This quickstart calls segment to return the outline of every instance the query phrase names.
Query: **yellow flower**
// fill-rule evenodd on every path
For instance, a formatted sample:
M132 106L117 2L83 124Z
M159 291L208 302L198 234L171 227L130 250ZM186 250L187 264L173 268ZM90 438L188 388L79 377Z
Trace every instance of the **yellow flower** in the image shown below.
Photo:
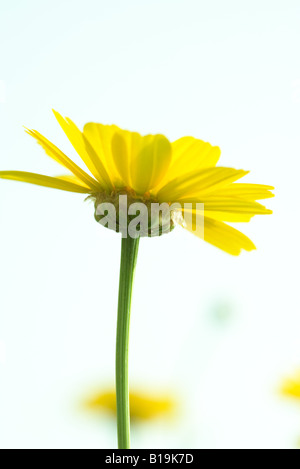
M171 416L175 408L175 403L173 399L166 395L165 396L140 393L136 392L130 392L130 415L132 421L147 421L163 416ZM105 410L109 411L111 414L116 415L116 394L114 390L108 390L98 394L92 398L86 403L86 407L92 411Z
M209 243L233 255L239 255L242 250L250 251L256 248L251 240L226 222L248 222L255 215L273 213L255 201L272 197L271 186L235 182L249 173L247 171L217 166L220 155L220 148L192 137L184 137L172 142L162 135L152 135L142 136L135 132L125 131L114 125L105 125L94 123L86 123L82 133L69 118L64 118L58 113L53 111L63 130L85 165L85 170L78 166L51 142L35 130L27 130L29 135L33 136L44 149L48 155L70 172L63 176L54 177L19 171L0 171L0 178L21 181L62 190L87 194L96 200L107 201L119 194L127 194L139 200L169 204L178 203L182 206L186 203L204 203L204 239ZM193 223L188 222L183 227L202 238L202 230L196 230ZM190 211L194 214L198 211L194 208Z
M282 386L281 390L284 395L298 399L300 399L300 369L293 377L285 379Z

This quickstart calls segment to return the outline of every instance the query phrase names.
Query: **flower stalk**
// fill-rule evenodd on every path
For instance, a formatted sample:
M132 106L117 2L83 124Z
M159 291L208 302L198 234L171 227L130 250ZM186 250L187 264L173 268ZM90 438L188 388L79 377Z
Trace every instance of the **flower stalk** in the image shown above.
M116 393L117 415L118 449L130 449L130 418L129 395L128 366L129 338L131 303L133 283L139 244L139 238L123 237L122 239L120 273L118 309L116 348Z

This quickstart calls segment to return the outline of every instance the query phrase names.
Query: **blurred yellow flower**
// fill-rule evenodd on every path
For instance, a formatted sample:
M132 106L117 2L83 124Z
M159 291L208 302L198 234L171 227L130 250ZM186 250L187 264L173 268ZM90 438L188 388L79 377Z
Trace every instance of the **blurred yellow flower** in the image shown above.
M104 125L96 123L87 123L81 132L69 118L64 118L58 113L53 111L60 125L85 165L85 170L78 166L51 142L36 130L27 130L28 134L35 138L48 155L70 172L64 176L52 177L21 171L0 171L0 178L20 181L61 190L88 194L96 200L109 201L117 195L126 193L135 200L170 204L177 203L182 206L187 203L193 204L204 203L204 235L202 229L195 229L194 224L190 222L181 225L185 228L211 244L233 255L239 255L242 250L250 251L256 248L250 239L226 222L248 222L255 215L273 213L255 201L272 197L271 186L235 182L246 175L248 171L216 166L220 157L220 149L204 141L191 137L184 137L172 142L162 135L152 135L142 136L135 132L125 131L114 125ZM191 208L192 215L196 215L198 209Z
M300 370L293 375L295 376L285 379L284 381L281 388L282 393L286 396L292 397L300 400Z
M130 392L130 416L132 421L148 421L163 416L167 417L173 415L176 405L174 400L168 395L157 395L134 392ZM109 389L102 392L89 399L85 404L86 408L93 411L105 410L110 412L111 414L116 415L116 395L115 390Z

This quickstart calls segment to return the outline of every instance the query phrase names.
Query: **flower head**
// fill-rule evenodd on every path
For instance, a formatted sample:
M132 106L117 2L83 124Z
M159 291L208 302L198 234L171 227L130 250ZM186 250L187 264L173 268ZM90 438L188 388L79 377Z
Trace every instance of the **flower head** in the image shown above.
M249 172L217 165L220 155L220 148L193 137L183 137L171 143L164 135L150 135L142 136L138 133L123 130L114 125L104 125L96 123L87 123L82 131L68 118L64 118L58 113L54 111L57 120L84 164L84 169L76 164L52 143L37 131L27 129L27 133L36 139L49 156L69 171L67 175L54 177L19 171L0 171L0 178L15 180L62 190L86 194L95 201L96 219L101 222L102 217L97 210L99 202L115 203L119 195L128 195L130 203L141 202L147 205L159 204L176 205L176 209L172 210L169 222L172 228L177 223L211 244L233 255L238 255L243 250L250 251L256 248L251 240L226 222L248 222L255 215L273 213L256 201L272 197L271 186L236 182ZM204 230L195 226L193 217L201 213L204 221ZM158 233L164 232L164 222L160 214L157 219ZM204 204L204 211L196 204ZM184 217L190 212L191 217Z
M281 391L283 395L295 398L300 400L300 370L297 371L292 377L285 379L282 385Z
M137 392L130 392L130 415L132 421L147 421L152 420L158 417L174 415L173 414L175 407L175 403L173 399L166 395L157 395L146 393L148 394ZM85 407L93 411L105 410L114 415L116 415L116 394L114 389L108 389L92 397L86 402Z

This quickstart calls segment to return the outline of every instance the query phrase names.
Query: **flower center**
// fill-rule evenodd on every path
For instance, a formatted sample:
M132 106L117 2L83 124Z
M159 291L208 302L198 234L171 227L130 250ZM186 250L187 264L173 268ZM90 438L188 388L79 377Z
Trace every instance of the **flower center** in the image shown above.
M103 192L95 194L92 198L95 206L95 220L104 226L117 232L121 232L123 237L129 236L133 238L142 237L151 237L158 236L172 231L177 224L181 224L183 220L180 208L180 204L161 203L150 194L145 194L144 196L136 195L134 191L124 188L108 194Z

